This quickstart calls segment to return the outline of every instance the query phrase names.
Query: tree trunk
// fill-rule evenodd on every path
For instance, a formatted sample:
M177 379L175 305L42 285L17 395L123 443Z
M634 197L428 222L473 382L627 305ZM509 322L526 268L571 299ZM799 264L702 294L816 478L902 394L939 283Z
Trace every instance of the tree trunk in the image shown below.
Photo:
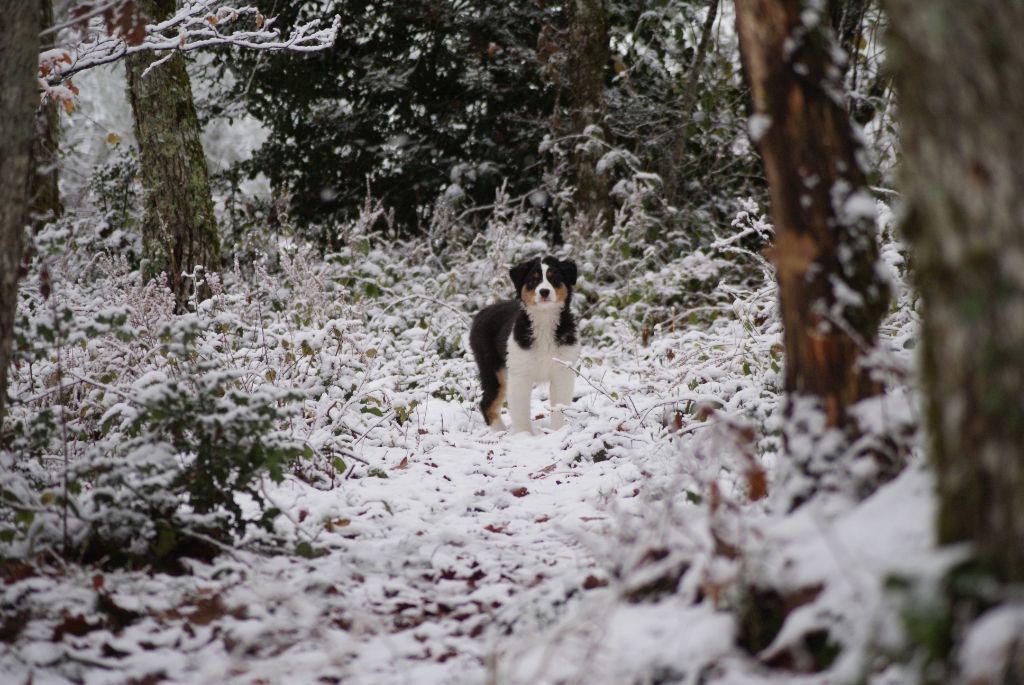
M865 178L856 158L859 150L843 105L837 70L831 60L830 37L819 13L817 23L807 21L810 4L795 0L736 0L737 26L744 66L752 91L751 135L758 144L767 177L776 239L768 255L776 268L785 346L785 385L789 423L786 450L797 462L823 458L819 452L831 443L833 452L825 458L840 458L859 430L848 411L856 402L879 393L880 388L859 364L861 353L875 344L879 323L887 308L888 289L878 276L873 200L865 191ZM845 440L793 441L793 431L814 432L805 409L823 412L824 429L839 429Z
M586 216L590 231L599 232L610 226L613 212L609 194L609 182L607 174L598 172L597 165L606 150L599 141L605 140L607 135L603 122L605 111L604 91L605 85L605 72L610 56L607 12L603 0L570 0L567 4L569 43L567 50L568 96L573 132L577 136L572 157L576 183L576 208Z
M36 225L57 218L61 212L61 208L58 181L58 166L57 153L60 129L58 102L49 99L39 107L36 113L36 135L33 143L31 165L30 215ZM39 0L40 24L43 28L54 24L52 0Z
M22 267L25 228L28 220L28 202L31 150L34 131L34 115L39 99L37 79L40 23L39 0L8 0L3 11L3 20L0 24L0 419L2 419L6 400L8 373L13 345L18 281Z
M972 541L978 557L1002 582L1024 582L1024 220L1024 54L1024 3L1001 0L886 0L891 20L889 61L894 70L902 120L903 184L907 207L903 230L914 249L914 269L923 303L922 358L931 456L936 466L939 500L939 542Z
M720 0L710 0L704 21L698 46L688 70L683 89L682 100L679 111L683 121L670 146L672 151L662 172L665 195L670 205L679 207L686 201L683 192L683 179L680 173L685 157L686 147L694 128L693 122L694 110L698 99L700 84L700 74L705 62L712 32L717 15Z
M184 59L179 53L143 77L144 70L159 57L146 53L139 53L126 58L129 91L140 154L141 179L144 192L142 278L147 281L165 274L168 285L175 294L177 311L183 311L192 293L192 282L181 276L183 272L191 274L196 266L219 271L220 250L206 160L201 146L199 125ZM175 0L142 0L137 4L152 23L168 18L175 9Z

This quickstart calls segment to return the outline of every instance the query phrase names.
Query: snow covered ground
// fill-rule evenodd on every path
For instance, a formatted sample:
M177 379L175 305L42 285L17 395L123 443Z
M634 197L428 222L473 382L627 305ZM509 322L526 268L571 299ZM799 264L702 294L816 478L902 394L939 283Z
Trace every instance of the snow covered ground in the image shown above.
M236 369L247 383L303 390L302 412L288 426L321 455L262 491L283 512L275 525L296 553L260 554L245 545L181 576L70 565L41 573L10 566L0 602L0 681L15 683L608 683L905 682L907 674L889 658L904 646L899 603L885 589L890 578L933 576L945 563L932 549L930 477L918 461L864 502L806 506L789 515L771 503L786 470L779 460L780 338L773 287L729 287L724 263L699 252L685 256L686 272L721 281L713 314L641 334L625 322L643 299L623 307L601 305L623 294L621 284L586 280L606 268L584 253L577 307L585 312L584 346L569 427L546 430L546 390L534 393L537 436L494 434L476 410L475 371L464 344L469 312L509 290L499 265L544 247L496 222L481 253L440 269L427 256L371 248L356 234L350 250L323 262L300 250L282 260L282 273L248 285L240 277L197 312L205 327L197 354ZM57 259L57 295L84 322L100 307L129 307L132 321L147 321L158 310L132 275L110 267L98 281ZM116 367L122 393L134 392L167 363L146 351L141 328L129 359L98 341L65 350L64 362L86 378L103 378ZM914 326L904 290L887 327L885 365L895 377L908 372ZM787 620L759 644L741 618L751 601L768 606L781 594ZM914 407L904 385L894 382L876 417L906 422ZM77 431L107 412L115 396L97 399L84 392ZM39 361L33 374L15 378L14 393L34 397L48 368ZM677 262L629 287L672 287ZM899 249L889 245L886 264L896 269ZM42 302L30 278L25 302ZM823 660L808 645L832 654Z
M569 427L546 430L546 390L533 395L538 436L492 434L477 411L475 371L464 342L472 311L509 293L504 266L547 249L500 206L487 231L459 254L437 255L428 244L390 249L357 222L343 242L351 247L325 261L293 245L282 247L279 272L225 274L226 290L198 308L197 357L238 374L245 387L301 391L299 411L282 428L314 448L316 457L293 468L281 483L263 482L265 497L281 510L276 532L292 546L281 554L258 553L250 543L178 575L67 564L42 570L7 564L0 597L0 683L390 684L908 683L901 599L889 590L893 578L934 579L952 558L933 549L931 482L917 452L903 474L860 503L841 496L788 513L775 499L788 474L781 459L781 338L770 271L759 284L733 277L733 239L661 264L657 247L624 260L619 235L605 245L576 245L582 277L575 307L584 314L583 350ZM123 396L134 397L157 377L174 377L176 367L161 354L155 331L169 317L164 300L141 286L123 262L62 249L58 230L47 265L53 276L53 300L42 298L36 271L23 282L23 311L34 330L69 311L62 359L42 347L11 381L17 418L49 405L54 371L60 361L76 375L65 414L73 436L94 436ZM912 294L902 285L903 251L890 234L892 215L879 204L884 268L895 283L896 302L876 361L890 391L872 413L877 424L915 425L912 354L916 328ZM71 135L81 155L67 182L84 194L81 178L105 155L106 134L130 135L114 75L81 82L86 112L96 123ZM206 141L214 164L255 132L243 127ZM130 345L94 323L109 307L126 312ZM752 636L749 615L775 607L779 626ZM770 231L752 209L737 231ZM73 438L70 451L85 458L90 447ZM59 453L40 462L55 474ZM1013 615L992 618L997 634Z

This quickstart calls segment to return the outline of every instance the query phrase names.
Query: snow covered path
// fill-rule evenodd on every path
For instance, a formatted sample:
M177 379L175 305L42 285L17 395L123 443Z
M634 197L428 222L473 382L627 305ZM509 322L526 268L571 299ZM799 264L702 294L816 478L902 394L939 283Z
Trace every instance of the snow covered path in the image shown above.
M115 683L162 678L181 683L316 682L375 683L484 682L507 634L529 635L531 628L551 623L570 596L603 588L608 582L584 542L606 536L611 516L639 494L644 475L632 464L623 460L579 461L567 449L571 430L530 435L495 435L457 404L437 401L430 403L429 430L413 428L415 449L364 445L362 457L384 466L388 477L353 478L330 490L320 490L292 478L267 493L318 555L311 559L243 553L222 557L214 565L194 564L192 576L172 577L123 572L93 576L35 577L8 585L3 602L9 606L28 598L47 615L27 624L14 650L2 659L2 680L21 683L31 672L34 683L62 682Z

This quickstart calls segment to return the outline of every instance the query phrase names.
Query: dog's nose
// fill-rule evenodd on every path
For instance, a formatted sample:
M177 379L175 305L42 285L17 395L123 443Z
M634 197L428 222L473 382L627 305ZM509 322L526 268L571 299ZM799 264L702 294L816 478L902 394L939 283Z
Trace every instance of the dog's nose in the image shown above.
M538 294L543 298L547 298L550 293L550 290L546 288L543 288L538 290Z

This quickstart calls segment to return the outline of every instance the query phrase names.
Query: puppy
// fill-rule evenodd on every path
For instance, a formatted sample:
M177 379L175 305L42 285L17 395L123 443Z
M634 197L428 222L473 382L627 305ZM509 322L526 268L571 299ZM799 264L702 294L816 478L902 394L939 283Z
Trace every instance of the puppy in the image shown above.
M513 432L531 432L530 400L533 384L549 382L552 407L551 427L560 429L565 423L560 406L571 404L574 381L573 371L554 359L573 364L579 355L575 318L570 309L573 288L577 279L577 267L573 261L548 257L534 259L511 268L509 274L515 287L515 299L488 306L477 314L471 325L470 345L477 363L483 392L480 408L488 425L498 431L507 429L501 418L501 407L507 397Z

